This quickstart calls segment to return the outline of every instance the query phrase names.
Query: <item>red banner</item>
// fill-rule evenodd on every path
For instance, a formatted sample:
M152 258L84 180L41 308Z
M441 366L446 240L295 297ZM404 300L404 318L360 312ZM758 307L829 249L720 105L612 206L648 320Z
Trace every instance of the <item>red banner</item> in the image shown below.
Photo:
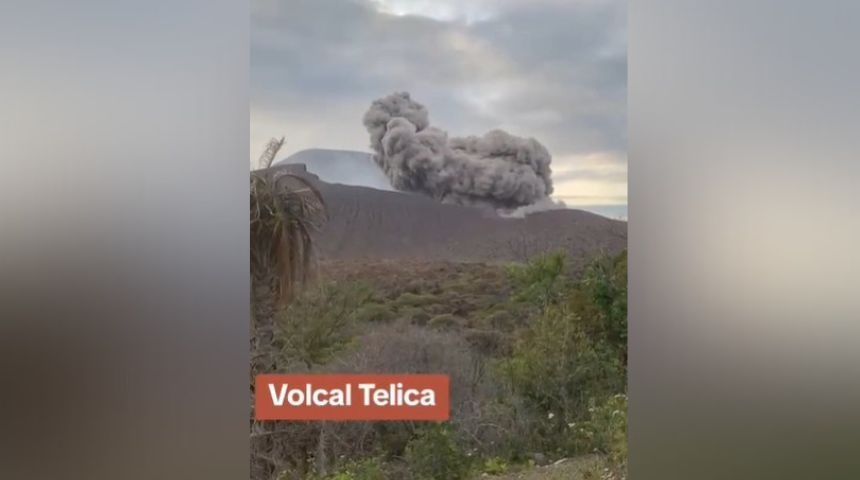
M255 378L255 419L260 420L420 420L439 421L448 420L450 412L449 399L449 379L447 375L431 374L325 374L313 375L261 374Z

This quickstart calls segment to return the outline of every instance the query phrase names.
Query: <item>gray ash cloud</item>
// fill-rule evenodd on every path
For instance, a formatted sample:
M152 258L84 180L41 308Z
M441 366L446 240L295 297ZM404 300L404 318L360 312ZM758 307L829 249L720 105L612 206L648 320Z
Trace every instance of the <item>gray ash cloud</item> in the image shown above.
M485 206L504 211L509 211L544 200L553 192L550 167L551 156L545 147L535 139L518 137L501 130L493 130L481 136L449 137L446 132L430 125L427 109L404 92L399 92L374 101L364 117L364 124L369 132L375 160L391 181L393 187L399 190L422 193L445 203Z

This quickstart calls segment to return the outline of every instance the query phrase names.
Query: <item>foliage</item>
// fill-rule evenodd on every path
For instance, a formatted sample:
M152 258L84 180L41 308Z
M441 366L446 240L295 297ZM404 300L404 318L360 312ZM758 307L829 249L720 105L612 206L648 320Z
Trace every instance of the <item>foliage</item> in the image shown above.
M395 303L398 307L417 307L429 305L438 302L434 295L423 295L410 292L406 292L399 296Z
M565 274L565 256L563 252L556 252L542 255L537 257L525 265L513 265L508 268L508 273L518 288L515 300L532 303L542 308L546 308L557 301L564 292L567 285Z
M607 454L612 461L618 463L623 462L627 456L627 398L625 394L616 394L606 398L601 404L591 400L588 410L589 414L586 420L575 424L572 429L577 446L580 451L592 451Z
M460 323L458 318L451 314L445 314L437 315L430 319L428 325L433 328L440 329L447 329L456 326Z
M464 337L471 347L475 351L486 357L496 357L502 355L506 355L510 353L510 340L508 336L495 330L470 329L465 332Z
M613 393L623 389L625 379L623 368L611 349L600 343L594 343L578 324L579 317L559 307L549 311L539 317L523 339L516 347L512 358L501 365L511 382L515 391L532 401L546 416L546 433L548 437L563 431L566 424L579 418L589 398Z
M364 459L366 460L349 462L340 468L333 474L325 477L325 480L386 480L387 476L385 473L383 462L377 458Z
M355 332L358 309L369 300L371 292L365 285L352 283L348 284L328 283L306 291L276 316L278 331L278 338L283 346L281 350L283 365L291 365L297 362L309 369L316 365L324 364L351 340Z
M258 169L265 169L270 168L285 141L285 137L282 136L280 139L273 138L268 142L264 151L258 159Z
M449 427L443 424L435 424L426 428L414 439L407 446L405 458L411 472L420 480L458 480L466 478L470 471L470 462L465 453L459 448Z
M510 359L500 362L500 370L510 383L514 393L522 396L542 414L533 427L543 440L543 448L565 453L581 452L582 441L570 441L569 425L588 419L592 398L606 398L625 390L626 380L626 253L614 258L604 257L597 259L587 267L580 282L573 284L558 279L563 271L557 267L558 256L542 257L514 272L520 283L519 297L541 307L541 313L532 319L530 327L521 336ZM608 424L594 424L595 436L612 435L614 430L603 430L596 434L598 428L611 428Z
M628 453L627 430L627 397L623 394L617 394L609 397L602 403L591 402L588 419L572 427L573 438L579 451L591 451L605 455L605 466L600 478L604 480L624 480L627 475L627 457Z
M313 277L313 233L325 218L325 204L321 195L311 183L301 177L285 173L269 167L283 144L283 139L271 141L261 159L261 169L250 172L249 185L250 273L252 291L251 308L250 370L253 390L253 374L279 369L279 344L274 338L274 312L285 307L293 297ZM301 471L307 455L303 443L296 440L309 429L303 427L301 432L273 433L274 423L251 422L251 478L272 478L287 467Z
M386 305L378 303L366 303L357 310L355 314L356 320L363 323L372 322L387 322L394 319L397 316L393 309Z
M625 251L615 257L603 256L596 259L586 268L581 283L583 293L593 306L592 325L596 326L597 334L601 335L603 339L618 349L626 364L627 347L627 252Z
M302 177L268 168L283 143L283 139L271 141L261 160L266 168L250 172L250 260L252 284L255 290L261 288L268 294L270 289L274 291L279 302L284 305L289 301L297 285L307 281L311 270L312 242L311 233L317 229L325 216L325 204L319 191L308 181Z
M503 331L511 331L515 325L515 319L511 312L504 310L497 310L490 313L483 318L483 324L496 330Z
M289 307L278 314L275 341L280 353L276 371L448 373L451 381L451 421L443 425L414 422L325 422L325 428L314 422L279 425L285 431L278 457L290 459L279 469L290 471L289 479L340 480L421 480L471 478L480 475L531 475L528 465L550 463L563 457L590 455L594 466L592 479L623 479L626 456L626 414L621 406L626 380L626 255L597 258L573 278L563 255L551 253L523 265L428 263L363 263L358 266L323 263L322 275L338 280L301 291ZM578 479L587 473L584 464L531 469L551 477L575 471ZM331 473L322 477L309 476L314 471Z
M422 310L415 309L409 312L406 317L409 322L415 325L426 325L430 321L431 317L428 313Z
M501 458L497 457L491 457L486 459L483 466L483 473L491 475L497 475L507 473L509 466L505 460Z

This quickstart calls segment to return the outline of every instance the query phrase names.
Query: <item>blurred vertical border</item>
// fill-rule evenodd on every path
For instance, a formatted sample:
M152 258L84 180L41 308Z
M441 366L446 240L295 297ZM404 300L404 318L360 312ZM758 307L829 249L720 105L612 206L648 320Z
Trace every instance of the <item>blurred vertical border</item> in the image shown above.
M860 107L859 4L855 2L745 1L635 1L629 3L630 259L629 473L631 479L860 479L860 308L857 277L860 265L860 160Z
M205 0L104 1L13 0L0 4L0 323L0 478L59 479L248 478L248 271L247 190L249 10L248 1Z
M247 99L248 3L220 1L74 2L8 1L0 5L0 183L0 347L2 363L0 474L3 478L234 478L247 476L248 241L245 212L248 130ZM858 109L857 2L640 1L630 3L630 478L857 479L860 384L857 284L858 258Z

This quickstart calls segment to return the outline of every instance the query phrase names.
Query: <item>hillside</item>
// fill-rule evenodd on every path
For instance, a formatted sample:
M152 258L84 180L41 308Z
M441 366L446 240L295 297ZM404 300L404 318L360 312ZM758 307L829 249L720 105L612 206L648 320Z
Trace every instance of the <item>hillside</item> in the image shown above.
M330 183L369 187L381 190L393 190L386 176L375 164L370 153L356 151L325 149L307 149L295 153L277 163L276 165L303 164L321 180Z
M626 428L626 364L626 340L613 333L626 324L626 258L623 254L588 267L579 277L571 278L559 263L542 259L519 265L414 260L350 261L322 261L322 283L296 297L285 311L275 314L270 342L276 352L271 370L300 373L367 372L448 374L451 387L451 421L443 423L405 422L289 422L285 424L255 424L253 478L301 480L420 480L476 480L486 478L502 480L623 480Z
M314 168L329 172L327 177L309 174L303 164L280 163L272 168L289 170L311 178L320 190L327 205L329 219L317 236L318 252L323 260L361 260L412 259L454 261L523 261L545 251L564 250L575 267L583 264L585 260L601 252L617 253L626 247L627 223L580 210L568 209L537 212L521 218L506 218L477 208L442 204L422 195L324 181L320 178L337 178L325 166L344 163L343 158L323 157L314 158Z

